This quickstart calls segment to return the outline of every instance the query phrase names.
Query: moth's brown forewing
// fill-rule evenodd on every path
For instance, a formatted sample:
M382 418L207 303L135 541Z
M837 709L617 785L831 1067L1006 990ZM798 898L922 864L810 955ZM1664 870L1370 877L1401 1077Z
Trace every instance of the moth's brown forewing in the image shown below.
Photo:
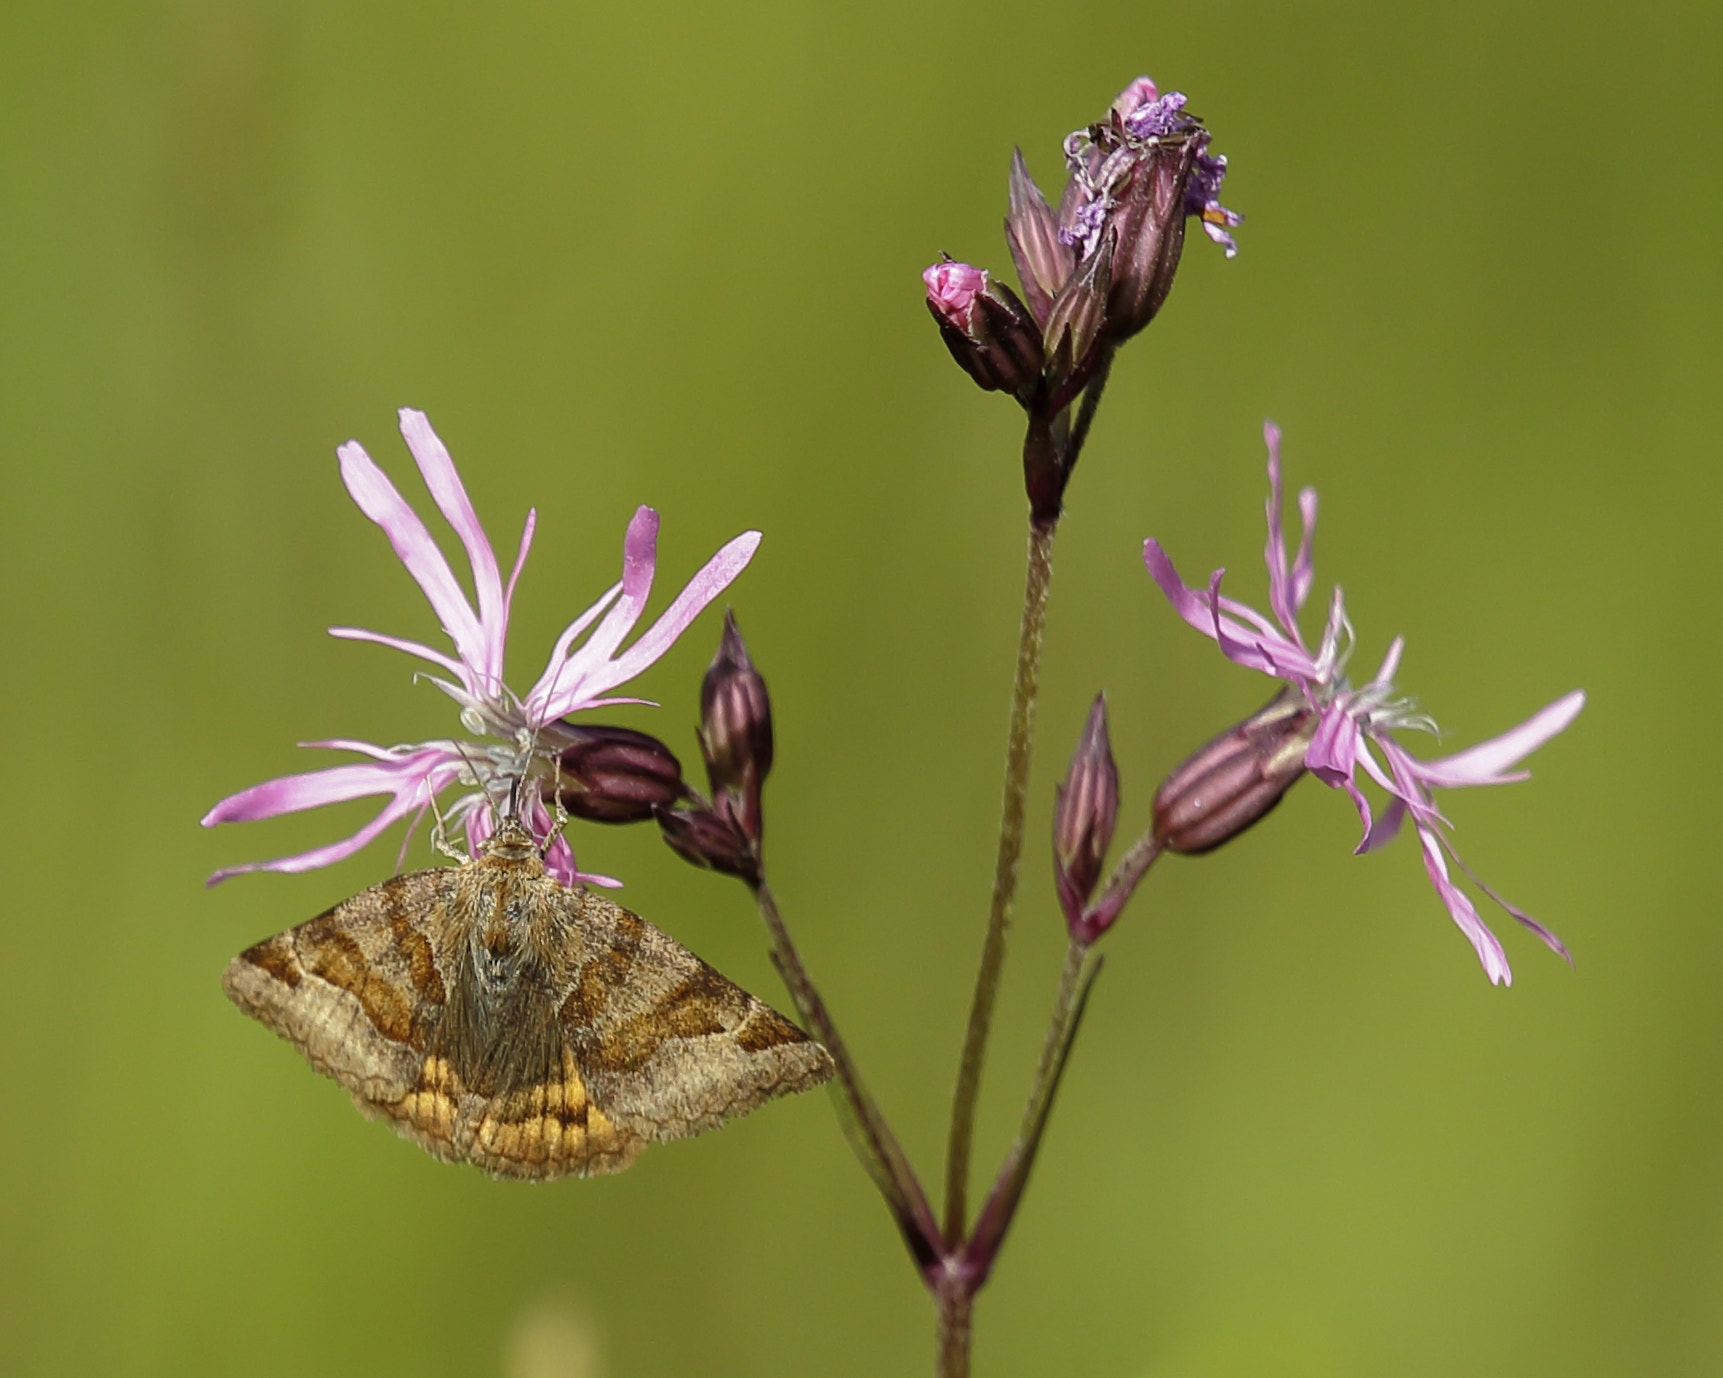
M359 1107L443 1160L470 1161L499 1177L540 1179L621 1171L650 1143L697 1134L776 1096L820 1084L833 1074L832 1058L820 1044L638 916L586 890L566 887L546 873L527 835L507 820L476 861L397 876L239 955L224 973L223 987L234 1003L297 1046L314 1067L349 1089Z

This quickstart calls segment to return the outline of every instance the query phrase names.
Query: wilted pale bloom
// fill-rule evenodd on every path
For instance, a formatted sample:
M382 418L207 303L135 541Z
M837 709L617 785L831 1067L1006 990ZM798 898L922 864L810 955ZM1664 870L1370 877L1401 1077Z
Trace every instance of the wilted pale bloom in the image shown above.
M1205 592L1186 587L1157 541L1145 542L1146 565L1175 610L1193 627L1214 639L1228 659L1299 687L1320 718L1303 763L1329 786L1346 790L1358 809L1365 830L1359 853L1390 842L1409 813L1419 836L1427 872L1456 924L1469 937L1492 983L1508 984L1512 976L1502 946L1449 873L1450 859L1507 912L1565 958L1568 952L1554 935L1477 878L1456 854L1433 796L1433 789L1515 782L1528 776L1512 768L1532 751L1565 729L1584 705L1584 693L1573 691L1502 735L1451 756L1425 761L1411 755L1394 735L1404 729L1434 731L1434 723L1394 690L1392 681L1404 643L1396 637L1374 678L1356 689L1343 674L1353 639L1338 586L1334 589L1323 637L1314 652L1305 643L1296 620L1313 583L1312 542L1317 506L1313 488L1300 492L1303 539L1289 569L1281 525L1281 483L1278 428L1265 425L1271 493L1267 509L1270 618L1219 593L1222 569L1214 573ZM1360 770L1391 796L1387 809L1375 820L1356 779Z
M299 855L218 870L211 882L253 869L298 872L333 863L353 854L401 817L421 817L440 793L457 782L470 790L442 812L445 821L462 823L474 851L491 831L493 813L515 781L547 780L561 748L557 720L581 710L645 700L608 695L661 657L693 619L748 564L761 536L751 531L729 542L700 570L653 625L619 655L619 648L644 611L654 576L658 514L640 506L625 536L622 579L562 632L538 681L523 697L509 690L502 677L511 598L531 543L537 513L529 512L509 582L503 586L497 561L446 449L421 411L401 410L401 430L434 501L467 552L477 601L476 611L425 525L356 441L338 449L343 482L363 513L381 527L455 646L453 657L426 645L354 628L331 628L331 635L387 645L430 662L453 678L426 676L460 705L461 724L477 741L441 740L389 748L344 739L304 744L356 752L372 759L269 781L223 800L202 820L205 825L259 819L366 796L390 797L375 819L344 840ZM558 835L545 857L548 870L566 883L596 879L578 872L568 841ZM542 840L553 830L540 788L521 790L524 822Z

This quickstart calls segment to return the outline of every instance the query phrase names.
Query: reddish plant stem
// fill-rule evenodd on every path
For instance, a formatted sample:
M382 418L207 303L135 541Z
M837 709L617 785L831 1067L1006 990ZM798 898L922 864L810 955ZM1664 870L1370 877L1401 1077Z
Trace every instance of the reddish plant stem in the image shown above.
M1033 519L1030 529L1025 595L1010 719L1002 817L989 919L968 1022L955 1092L947 1155L944 1237L955 1244L963 1240L967 1227L967 1193L975 1113L983 1061L1005 955L1006 932L1015 895L1023 838L1023 829L1041 651L1050 582L1052 549L1057 519Z

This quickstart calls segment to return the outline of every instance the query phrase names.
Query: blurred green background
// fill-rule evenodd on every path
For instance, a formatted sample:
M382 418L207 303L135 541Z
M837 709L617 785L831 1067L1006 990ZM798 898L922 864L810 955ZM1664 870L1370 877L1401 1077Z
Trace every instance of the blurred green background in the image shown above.
M1060 535L1025 880L980 1135L984 1163L1003 1150L1032 1066L1063 945L1045 855L1051 795L1095 690L1108 689L1133 834L1161 773L1267 693L1171 616L1139 563L1141 538L1157 534L1191 578L1226 563L1235 595L1261 600L1262 416L1283 424L1290 481L1322 490L1317 595L1344 583L1366 665L1405 632L1403 680L1462 746L1583 685L1591 706L1520 787L1448 797L1467 860L1570 942L1574 972L1502 919L1517 984L1491 989L1406 842L1361 860L1345 799L1304 783L1270 823L1215 856L1160 867L1119 929L1020 1225L978 1310L977 1373L1199 1376L1699 1373L1723 1368L1723 1142L1716 748L1723 19L1714 4L1225 5L890 4L11 4L0 11L0 404L7 720L4 1036L10 1068L0 1172L0 1369L20 1374L848 1375L931 1371L931 1310L819 1094L650 1154L622 1178L523 1188L439 1164L354 1114L344 1095L223 1001L216 979L231 954L388 874L392 839L329 871L201 886L210 870L343 836L369 806L204 832L197 818L225 793L314 763L297 739L413 740L454 730L448 704L399 655L326 637L336 622L431 638L427 605L337 482L334 446L356 435L422 506L393 409L427 409L502 548L536 503L540 535L517 602L511 679L530 683L556 630L615 577L626 517L642 501L664 513L658 606L723 539L755 526L768 538L731 598L776 699L780 760L768 794L776 882L806 955L911 1152L932 1181L986 905L1024 542L1016 410L954 369L924 311L917 273L941 251L1007 271L1000 225L1011 144L1055 187L1059 141L1141 70L1188 93L1233 164L1225 200L1248 215L1234 263L1195 236L1165 313L1121 358ZM575 829L583 863L627 877L624 899L754 991L785 1004L742 888L677 863L650 831ZM666 706L616 715L692 751L697 682L719 634L712 612L638 686Z

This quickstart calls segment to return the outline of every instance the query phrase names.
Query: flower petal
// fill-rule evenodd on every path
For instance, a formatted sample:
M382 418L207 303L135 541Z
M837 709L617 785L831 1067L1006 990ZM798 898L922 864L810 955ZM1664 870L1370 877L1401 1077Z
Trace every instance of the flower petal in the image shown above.
M1317 729L1305 754L1305 767L1331 788L1337 788L1353 782L1362 733L1357 723L1346 710L1344 704L1335 701L1321 708Z
M728 542L694 575L672 603L645 633L616 660L610 684L618 684L636 676L662 656L705 607L730 585L749 564L762 540L760 531L748 531Z
M329 634L334 637L378 644L427 660L457 675L462 675L463 669L461 663L423 644L362 629L341 626L329 628Z
M1219 595L1219 581L1225 569L1215 571L1206 594L1188 588L1156 539L1150 537L1144 544L1144 563L1176 613L1192 627L1215 640L1229 659L1254 670L1303 683L1316 668L1306 652L1273 632L1251 629L1221 614L1221 609L1237 609L1250 615L1262 628L1271 625L1257 613Z
M1449 875L1439 839L1431 829L1419 828L1427 873L1454 921L1472 944L1492 984L1511 985L1511 970L1500 942L1480 917L1471 901L1454 883Z
M449 454L422 411L403 407L399 412L400 429L432 497L467 552L477 597L479 642L477 648L462 647L463 657L479 678L473 691L489 698L500 691L507 623L506 608L496 558Z
M1291 572L1292 608L1295 617L1307 600L1313 581L1313 538L1317 515L1317 493L1313 487L1306 487L1298 494L1302 528L1300 544Z
M254 821L372 795L397 793L403 773L394 759L336 766L266 781L223 799L200 820L205 828L228 822Z
M536 527L536 509L530 509L524 523L518 552L503 599L505 623L512 604L512 600L517 582L529 553Z
M338 449L343 480L361 511L382 528L396 554L423 591L465 665L482 666L485 642L481 627L451 569L421 520L357 442L352 440Z
M1504 774L1509 768L1570 725L1584 706L1585 693L1576 690L1542 709L1524 722L1497 737L1450 756L1433 760L1413 760L1413 766L1420 780L1431 786L1446 787L1506 783L1525 778L1525 773Z
M1280 447L1281 431L1272 421L1264 421L1263 434L1268 451L1267 471L1271 491L1266 504L1267 543L1264 556L1269 578L1269 603L1275 617L1286 634L1297 640L1296 611L1288 568L1281 518L1282 490Z
M1470 868L1447 841L1442 839L1448 854L1473 882L1501 907L1525 927L1539 937L1543 942L1573 967L1573 957L1558 937L1526 912L1508 901L1502 895L1487 884Z

